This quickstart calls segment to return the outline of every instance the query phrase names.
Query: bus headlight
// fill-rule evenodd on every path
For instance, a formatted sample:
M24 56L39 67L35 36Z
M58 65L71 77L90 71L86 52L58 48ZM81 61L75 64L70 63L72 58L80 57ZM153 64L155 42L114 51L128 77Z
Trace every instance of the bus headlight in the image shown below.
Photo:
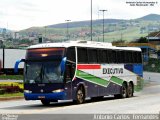
M24 93L32 93L32 91L28 90L24 90Z
M65 90L63 89L59 89L51 91L54 93L63 92Z

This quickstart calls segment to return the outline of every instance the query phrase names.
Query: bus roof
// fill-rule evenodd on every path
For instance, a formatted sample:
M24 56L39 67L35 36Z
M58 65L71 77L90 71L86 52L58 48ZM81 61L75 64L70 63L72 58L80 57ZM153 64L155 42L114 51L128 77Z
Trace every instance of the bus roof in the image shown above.
M69 41L58 43L45 43L41 44L33 45L27 48L29 49L44 48L51 48L58 47L62 47L66 48L74 46L76 47L80 47L95 48L100 48L111 49L126 50L137 51L141 51L141 49L137 47L120 47L112 46L112 43L101 42L89 41L81 40L77 40L79 41Z

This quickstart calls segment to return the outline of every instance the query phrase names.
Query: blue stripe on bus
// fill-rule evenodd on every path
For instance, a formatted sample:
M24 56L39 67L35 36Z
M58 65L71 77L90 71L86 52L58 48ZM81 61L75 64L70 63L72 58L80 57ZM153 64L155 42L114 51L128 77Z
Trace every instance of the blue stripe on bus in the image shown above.
M142 77L143 77L143 65L141 64L135 64L137 65L133 65L133 72L138 75Z
M141 64L128 64L124 65L124 68L136 74L141 77L143 77L143 65Z
M65 92L60 92L56 93L24 93L24 96L26 100L39 100L43 99L48 100L64 100L66 95Z

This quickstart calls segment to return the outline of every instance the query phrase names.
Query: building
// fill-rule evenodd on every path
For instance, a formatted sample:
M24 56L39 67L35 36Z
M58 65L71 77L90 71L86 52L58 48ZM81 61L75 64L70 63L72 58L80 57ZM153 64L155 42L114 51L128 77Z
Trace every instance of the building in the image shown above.
M149 42L149 43L157 45L160 45L160 31L156 32L153 32L148 35L147 38Z
M20 35L19 32L13 32L12 34L12 38L15 39L20 39Z

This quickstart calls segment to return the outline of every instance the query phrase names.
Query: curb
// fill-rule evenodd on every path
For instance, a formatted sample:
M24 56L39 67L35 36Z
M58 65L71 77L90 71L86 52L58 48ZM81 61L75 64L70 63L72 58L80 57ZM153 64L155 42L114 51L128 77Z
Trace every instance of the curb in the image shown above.
M0 97L0 101L13 100L25 99L23 98L25 97L17 96L18 97L14 96L16 97L12 97L4 98L6 97L2 98L4 97Z

